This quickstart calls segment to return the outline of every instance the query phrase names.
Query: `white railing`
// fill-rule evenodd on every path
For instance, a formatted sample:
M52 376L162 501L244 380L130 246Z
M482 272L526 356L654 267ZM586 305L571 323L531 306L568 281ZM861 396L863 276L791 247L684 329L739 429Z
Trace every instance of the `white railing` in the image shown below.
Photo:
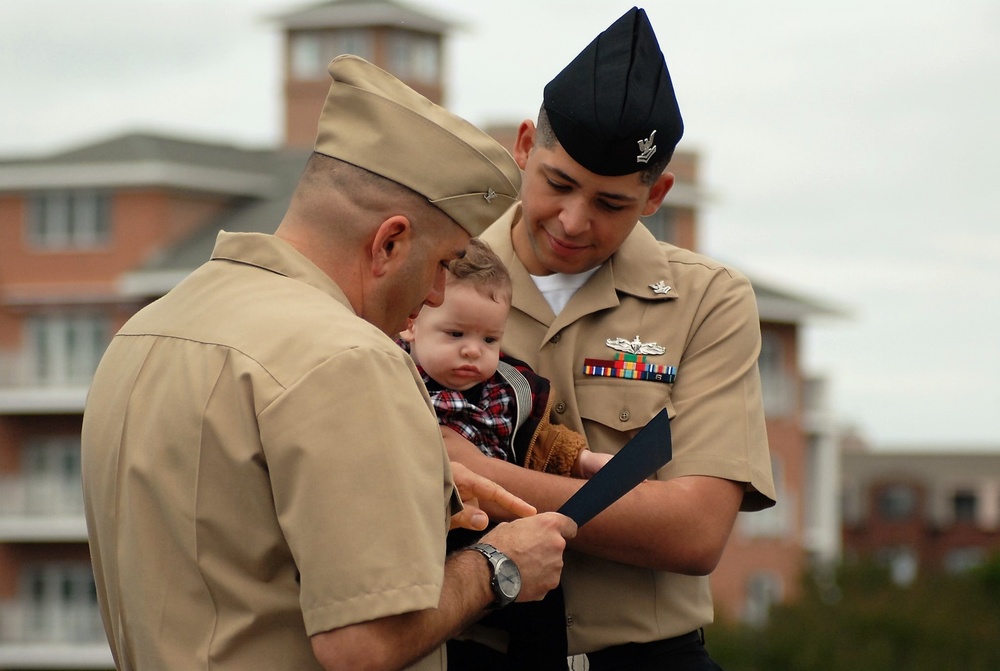
M9 351L0 351L0 389L47 389L71 387L88 386L96 368L97 360L82 360L64 361L62 365L54 367L48 371L40 371L34 358L22 351Z
M81 482L59 474L37 474L39 475L0 476L0 519L7 518L42 517L40 518L84 516L84 509Z
M54 477L16 476L12 477L0 477L0 542L83 542L87 540L87 534L80 482Z
M62 375L45 377L39 374L34 368L31 360L23 352L0 351L0 414L82 413L88 387L92 379L92 370L83 371Z
M41 605L16 600L0 601L0 643L11 644L28 644L37 643L88 644L105 643L106 641L98 607L94 604L61 604L57 606Z
M110 649L106 641L80 644L40 643L0 643L0 669L14 669L47 671L53 669L99 671L114 671L115 667Z

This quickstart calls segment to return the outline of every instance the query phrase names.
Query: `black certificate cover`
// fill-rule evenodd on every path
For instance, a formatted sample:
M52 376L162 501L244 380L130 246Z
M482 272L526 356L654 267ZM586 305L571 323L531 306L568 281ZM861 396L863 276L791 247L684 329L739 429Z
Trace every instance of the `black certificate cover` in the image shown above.
M672 459L672 450L668 412L664 408L644 427L580 489L557 511L575 520L578 526L582 526Z

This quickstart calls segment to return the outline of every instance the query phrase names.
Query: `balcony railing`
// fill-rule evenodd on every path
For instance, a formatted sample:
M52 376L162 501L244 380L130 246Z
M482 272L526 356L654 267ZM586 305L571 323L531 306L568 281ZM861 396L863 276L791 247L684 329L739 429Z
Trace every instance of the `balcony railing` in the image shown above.
M0 414L46 414L82 412L96 362L83 364L77 361L67 370L53 371L42 376L33 364L33 359L19 351L0 351Z
M42 605L15 600L0 601L0 668L37 669L114 669L113 660L104 633L98 608L95 604L74 604Z
M96 604L72 604L42 605L16 600L0 601L0 642L25 644L30 643L58 643L69 644L106 643L99 610Z
M0 542L72 542L87 540L81 484L65 476L47 475L0 476Z
M8 644L0 642L0 668L47 671L53 669L101 671L114 671L115 665L107 642L79 644L38 643L22 644L12 643Z

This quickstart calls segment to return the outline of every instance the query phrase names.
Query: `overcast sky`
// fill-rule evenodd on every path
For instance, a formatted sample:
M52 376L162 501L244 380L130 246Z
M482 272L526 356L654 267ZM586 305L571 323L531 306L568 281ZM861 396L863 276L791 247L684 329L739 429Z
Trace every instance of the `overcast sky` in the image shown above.
M700 152L707 200L701 219L701 251L724 260L757 278L840 308L845 317L811 321L806 325L802 361L807 371L830 378L832 407L842 424L852 426L877 446L1000 447L1000 112L1000 4L994 0L843 0L839 2L657 0L646 7L668 62L687 127L682 147ZM277 145L282 127L279 34L270 17L304 5L293 0L35 0L0 4L0 158L72 148L134 129L257 147ZM448 44L448 106L475 123L514 122L535 115L544 84L633 3L614 0L506 0L502 2L411 0L410 4L459 24Z

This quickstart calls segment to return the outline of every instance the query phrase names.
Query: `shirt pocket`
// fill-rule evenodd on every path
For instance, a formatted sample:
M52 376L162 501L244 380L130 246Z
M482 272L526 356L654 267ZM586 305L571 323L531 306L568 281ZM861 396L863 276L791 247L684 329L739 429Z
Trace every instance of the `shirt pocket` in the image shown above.
M653 419L662 409L666 408L670 419L674 419L675 413L671 400L669 385L633 380L612 380L604 378L598 379L578 380L576 384L576 394L580 416L583 421L596 423L604 429L627 434L622 443Z

